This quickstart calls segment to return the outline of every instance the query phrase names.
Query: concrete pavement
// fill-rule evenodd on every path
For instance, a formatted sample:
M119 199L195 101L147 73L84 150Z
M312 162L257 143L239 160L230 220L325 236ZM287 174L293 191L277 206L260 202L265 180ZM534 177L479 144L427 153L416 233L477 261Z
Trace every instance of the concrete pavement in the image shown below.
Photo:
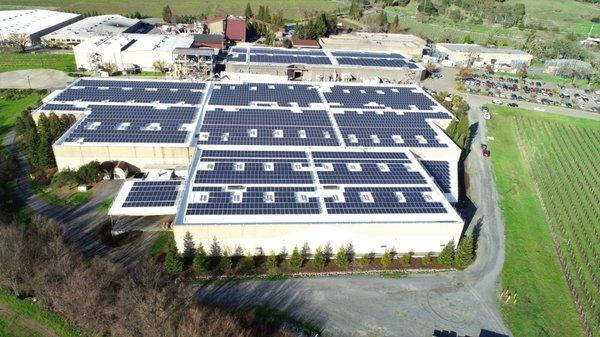
M28 70L19 70L0 73L0 88L17 89L43 89L54 90L63 88L72 82L75 78L69 76L65 73L59 70L43 69L32 69Z

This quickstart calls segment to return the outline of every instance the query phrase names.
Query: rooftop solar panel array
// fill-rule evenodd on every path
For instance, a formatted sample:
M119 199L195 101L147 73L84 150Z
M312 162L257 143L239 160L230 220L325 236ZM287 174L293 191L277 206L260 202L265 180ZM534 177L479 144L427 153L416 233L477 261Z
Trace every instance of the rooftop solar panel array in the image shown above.
M432 199L429 194L434 192L419 169L418 163L402 152L391 153L359 152L293 151L251 151L205 150L198 154L191 188L184 207L186 216L228 215L243 215L334 214L441 214L449 212L443 203Z
M144 207L171 207L175 206L176 201L178 194L178 189L184 181L169 180L171 181L138 181L134 182L122 206L123 208Z
M222 105L227 106L259 106L268 107L272 106L291 107L309 107L314 104L322 104L322 101L316 88L310 85L304 85L296 84L292 85L282 84L275 84L253 83L251 84L218 84L214 86L210 99L209 104L218 106Z
M306 64L326 66L336 64L343 66L400 68L419 69L418 65L412 61L407 60L403 55L397 53L377 52L343 51L331 51L307 49L290 49L257 47L233 47L229 52L227 59L228 62L235 62L267 64Z
M437 103L413 87L387 87L365 86L351 86L337 85L331 88L331 92L324 92L325 98L331 107L359 109L377 108L382 109L409 110L414 109L424 111L431 110L433 106L437 106Z
M434 179L440 188L444 193L451 193L451 174L450 163L446 161L421 161L421 163Z

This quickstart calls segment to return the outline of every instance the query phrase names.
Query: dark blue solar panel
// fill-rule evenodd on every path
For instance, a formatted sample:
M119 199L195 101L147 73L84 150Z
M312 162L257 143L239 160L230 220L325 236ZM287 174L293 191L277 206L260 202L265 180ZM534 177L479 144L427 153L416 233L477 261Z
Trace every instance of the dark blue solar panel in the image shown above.
M175 205L178 193L178 189L182 182L183 181L140 181L134 183L124 202L123 207L131 208L134 207L171 207Z
M307 85L298 85L253 83L251 84L216 84L212 91L209 104L214 105L236 106L249 107L254 103L258 106L263 106L267 107L275 104L282 107L287 106L309 107L313 104L322 102L318 92L314 87Z
M399 110L410 110L412 105L421 110L431 110L433 106L438 106L435 102L424 94L420 92L412 92L417 88L405 87L385 87L343 86L333 86L331 92L325 92L324 95L326 99L332 107L355 108L361 109L370 108L377 109L388 108ZM450 118L447 114L445 118Z
M450 166L449 162L443 161L421 161L421 163L431 175L440 188L444 193L451 193L451 183Z
M345 202L337 202L330 198L325 198L326 207L329 214L414 214L437 213L447 213L447 211L442 203L427 201L422 194L424 192L431 192L430 187L353 187L351 188L346 188L344 194ZM360 195L361 192L370 192L373 198L373 202L362 202ZM402 192L406 202L400 202L395 192Z
M399 59L405 59L405 57L401 54L396 53L374 52L349 51L348 51L332 51L331 54L336 57L343 57L366 58L378 58Z

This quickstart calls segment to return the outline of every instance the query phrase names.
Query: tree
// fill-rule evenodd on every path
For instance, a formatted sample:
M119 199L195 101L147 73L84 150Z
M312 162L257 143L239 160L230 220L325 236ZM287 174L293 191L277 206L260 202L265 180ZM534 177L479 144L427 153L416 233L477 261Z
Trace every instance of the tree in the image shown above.
M399 257L398 261L400 266L403 267L407 267L409 266L411 262L411 258L413 254L412 252L408 252L408 253L403 254Z
M301 254L304 260L305 260L309 259L311 254L311 250L309 245L308 242L305 242L302 247L301 252Z
M193 259L195 254L195 247L193 239L190 232L188 231L187 231L184 236L184 242L183 255L186 266L187 265L192 262Z
M452 265L454 256L454 240L450 240L443 249L440 253L437 258L437 262L442 266L449 267Z
M528 74L528 70L526 65L524 65L520 67L517 72L518 75L521 80L524 81Z
M372 262L373 258L373 253L367 253L362 255L359 261L360 265L364 267L368 266Z
M242 272L247 274L248 273L252 272L255 267L255 262L254 257L250 254L247 255L243 257L241 268Z
M382 9L379 15L379 24L380 28L384 29L388 24L388 20L387 13L385 9Z
M164 267L166 272L172 277L176 277L182 272L184 267L184 263L182 255L179 253L174 241L175 240L170 240L168 245L164 263Z
M81 183L86 184L93 184L98 182L102 180L102 174L100 168L100 163L97 161L92 161L82 166L77 170L77 174L79 179Z
M58 187L68 186L66 187L72 188L78 185L79 183L78 175L75 171L68 169L62 171L55 174L52 178L51 185Z
M386 250L382 256L380 261L380 265L384 268L386 268L391 265L393 257L392 251L390 250Z
M162 73L166 72L167 69L166 62L158 59L153 61L153 66L156 72L157 71Z
M11 33L7 38L5 42L10 46L21 49L21 52L25 52L27 47L30 43L30 40L27 34L23 33Z
M464 79L467 78L471 77L473 72L472 73L472 69L469 67L461 67L459 71L459 76Z
M247 3L244 14L247 18L252 18L254 16L252 10L250 3Z
M353 0L350 7L349 12L350 17L354 20L356 20L360 19L360 12L359 1L355 0Z
M222 272L226 273L230 271L233 267L233 263L228 251L226 249L222 254L219 260L219 268Z
M195 253L192 264L192 269L196 274L200 275L205 273L209 271L209 259L207 254L203 247L204 246L200 243L196 248Z
M424 255L421 259L421 263L425 266L427 266L431 265L432 261L433 252L428 252L428 253Z
M290 258L288 261L288 266L291 271L297 271L302 267L303 259L301 254L297 247L294 247Z
M171 22L173 15L169 5L165 5L162 12L162 17L164 22L169 23Z
M343 246L340 246L336 254L335 259L335 264L339 267L343 268L347 267L349 263L348 258L347 252L347 248Z
M397 15L396 15L391 25L391 31L394 33L398 33L400 30L399 16Z
M266 266L269 273L273 273L277 271L279 263L278 257L273 250L272 250L267 258L266 262Z
M313 267L317 270L322 270L325 268L326 262L326 258L325 253L322 248L318 246L313 257L312 263Z
M464 237L460 242L456 251L454 258L454 263L457 267L461 268L465 268L472 262L473 258L473 237L472 233Z

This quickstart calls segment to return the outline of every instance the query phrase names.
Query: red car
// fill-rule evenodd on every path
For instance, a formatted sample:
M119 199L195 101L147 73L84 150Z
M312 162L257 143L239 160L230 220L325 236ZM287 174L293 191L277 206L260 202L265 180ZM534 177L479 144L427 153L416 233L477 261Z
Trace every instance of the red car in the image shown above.
M484 157L490 157L491 153L489 149L484 149L482 152Z

